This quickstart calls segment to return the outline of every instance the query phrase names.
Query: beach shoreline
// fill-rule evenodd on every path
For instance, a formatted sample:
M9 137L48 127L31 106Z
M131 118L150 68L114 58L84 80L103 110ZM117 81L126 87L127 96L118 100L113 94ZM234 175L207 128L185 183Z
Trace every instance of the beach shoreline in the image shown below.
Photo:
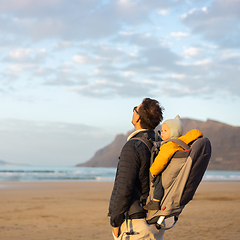
M23 240L72 239L101 239L108 240L112 239L111 230L109 223L109 218L107 217L109 200L114 182L72 182L0 182L0 191L1 195L0 202L0 225L1 239L6 240ZM204 181L200 185L193 199L185 208L179 218L179 221L173 229L166 231L164 239L169 240L194 239L229 239L234 240L240 239L239 221L240 211L240 182L235 181L219 182L211 182Z

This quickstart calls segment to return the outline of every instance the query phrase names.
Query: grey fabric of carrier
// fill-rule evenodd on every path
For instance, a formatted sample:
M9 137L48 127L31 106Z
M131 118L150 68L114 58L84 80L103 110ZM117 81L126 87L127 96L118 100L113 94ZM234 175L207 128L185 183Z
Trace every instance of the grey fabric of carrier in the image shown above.
M168 165L162 173L162 183L164 190L164 195L161 201L160 206L161 210L150 210L148 211L146 219L149 224L152 224L157 222L160 216L164 216L166 218L174 216L174 217L178 217L187 203L192 199L199 184L200 183L208 165L211 155L211 145L209 139L205 137L203 137L194 141L191 147L185 151L176 152L170 161ZM154 188L150 181L150 193L147 202L152 201ZM150 180L153 178L150 175Z

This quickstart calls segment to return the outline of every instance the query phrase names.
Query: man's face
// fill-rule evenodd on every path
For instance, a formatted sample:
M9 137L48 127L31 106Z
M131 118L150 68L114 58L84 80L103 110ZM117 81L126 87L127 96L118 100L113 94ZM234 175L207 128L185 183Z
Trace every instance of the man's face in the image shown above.
M140 119L139 113L139 109L142 104L140 104L140 105L133 108L132 123L135 127L137 123Z

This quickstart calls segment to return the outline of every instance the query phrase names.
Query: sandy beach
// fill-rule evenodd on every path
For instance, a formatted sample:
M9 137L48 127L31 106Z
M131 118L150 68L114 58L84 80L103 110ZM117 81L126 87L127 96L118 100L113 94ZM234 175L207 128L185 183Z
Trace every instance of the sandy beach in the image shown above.
M112 240L111 229L107 215L108 205L113 183L93 182L24 182L20 183L0 183L0 240L37 240L60 239L68 240L83 239L93 239ZM211 240L221 239L236 240L240 239L240 182L202 182L193 200L187 205L173 229L166 231L164 239L167 240L201 240L206 239Z

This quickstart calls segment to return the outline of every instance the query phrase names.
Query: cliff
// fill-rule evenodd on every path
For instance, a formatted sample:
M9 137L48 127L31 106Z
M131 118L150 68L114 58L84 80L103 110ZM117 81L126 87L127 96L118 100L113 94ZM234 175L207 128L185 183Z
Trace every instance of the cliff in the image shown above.
M215 121L211 120L205 121L207 122L190 119L181 119L184 126L184 133L190 130L195 128L200 130L204 135L210 139L212 146L212 155L209 166L208 165L208 170L236 170L240 171L240 127L236 127ZM131 132L125 134L117 135L113 142L107 146L97 151L93 157L88 161L82 164L78 164L77 166L98 167L116 167L118 162L118 158L120 154L121 149L125 142L128 136Z

